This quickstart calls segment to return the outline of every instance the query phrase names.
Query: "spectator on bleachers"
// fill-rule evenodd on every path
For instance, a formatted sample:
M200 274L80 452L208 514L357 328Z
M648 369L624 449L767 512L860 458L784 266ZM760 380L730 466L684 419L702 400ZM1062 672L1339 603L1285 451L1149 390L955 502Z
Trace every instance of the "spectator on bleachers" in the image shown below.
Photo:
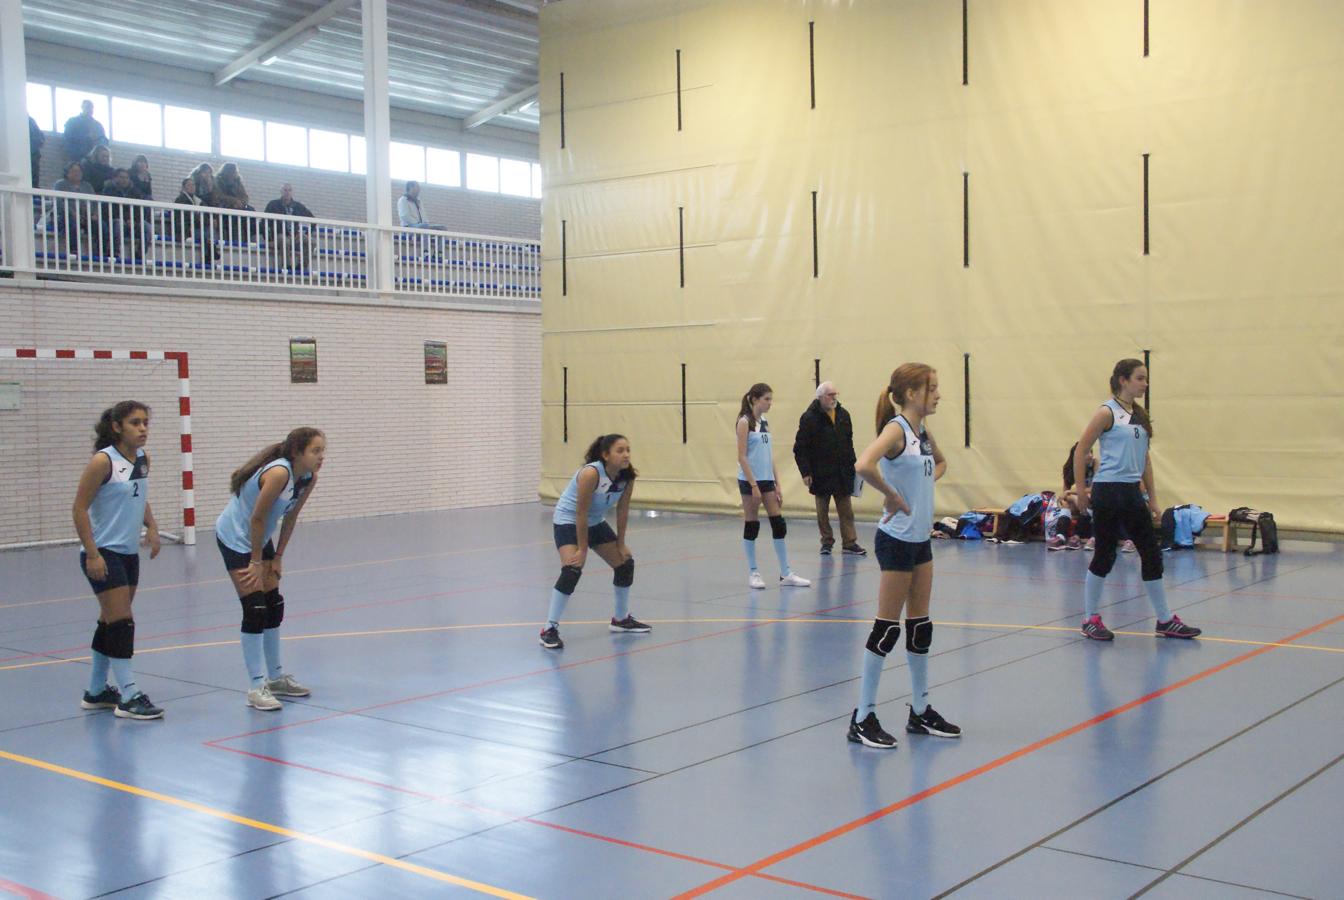
M129 173L130 182L137 198L145 200L153 200L152 189L152 178L149 168L149 162L146 156L142 154L135 157Z
M89 214L89 203L83 200L62 198L56 201L56 225L59 233L65 233L68 226L71 230L86 231ZM63 177L55 182L52 190L77 194L96 195L96 191L84 178L81 164L76 161L67 164Z
M115 203L103 204L102 214L105 232L114 240L116 246L124 248L128 239L133 243L135 257L140 257L152 230L151 210L144 207ZM125 199L140 199L131 181L130 170L117 167L105 182L100 194L107 197Z
M200 237L203 245L209 248L210 258L218 260L220 253L212 238L213 232L210 221L210 216L195 209L191 212L173 212L174 225L173 232L179 241L188 242L194 235ZM180 191L173 203L199 208L205 204L197 192L197 181L193 176L189 176L181 182Z
M202 200L196 193L196 181L189 176L182 181L179 193L173 203L184 205L198 206L202 205Z
M406 182L404 194L397 200L397 211L400 223L403 227L444 230L445 225L425 223L419 199L420 186L417 181L412 180Z
M40 188L40 167L41 149L46 140L45 135L34 119L28 116L31 166L31 187Z
M81 113L67 120L63 129L64 153L67 161L78 161L84 159L98 143L107 141L107 136L102 124L93 118L93 103L86 99L81 103Z
M253 212L255 208L249 203L249 196L243 183L236 163L229 162L222 165L215 177L214 190L205 201L210 205L222 209ZM230 216L221 218L220 229L222 237L227 241L247 243L254 237L255 221Z
M111 163L111 155L110 148L105 144L101 144L93 148L83 162L83 169L86 180L92 185L95 191L102 192L105 183L113 175L114 169Z
M195 188L195 194L200 204L211 205L211 198L215 189L215 179L213 169L210 164L203 162L194 168L189 176L193 181Z
M296 223L269 221L267 225L269 242L273 264L295 270L311 268L309 229ZM313 213L301 202L294 199L292 185L286 182L282 187L280 197L269 202L264 211L269 214L313 218Z

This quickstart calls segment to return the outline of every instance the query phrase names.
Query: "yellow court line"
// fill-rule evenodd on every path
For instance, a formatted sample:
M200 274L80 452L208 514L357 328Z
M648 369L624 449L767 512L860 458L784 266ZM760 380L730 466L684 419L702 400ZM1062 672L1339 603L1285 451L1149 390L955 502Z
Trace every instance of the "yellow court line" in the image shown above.
M282 641L288 641L444 632L465 630L538 627L540 622L506 622L502 623L484 623L309 634L282 637ZM796 618L708 617L683 619L648 619L649 624L862 624L872 620L864 618L842 618L836 617ZM1213 637L1205 635L1198 638L1200 642L1273 647L1344 654L1344 648L1302 644ZM1078 632L1076 628L1069 626L1051 626L1008 623L977 623L934 620L938 626L985 629L1028 630L1068 633ZM228 640L175 645L135 650L138 655L226 646L237 646L237 640ZM89 656L75 657L43 660L0 667L0 672L91 661ZM609 624L604 620L576 620L565 623L571 626ZM1117 635L1156 638L1153 632L1115 631Z
M0 758L53 773L181 808L258 830L271 833L405 871L491 896L513 900L532 900L527 896L356 847L224 811L183 799L108 779L41 760L0 750Z

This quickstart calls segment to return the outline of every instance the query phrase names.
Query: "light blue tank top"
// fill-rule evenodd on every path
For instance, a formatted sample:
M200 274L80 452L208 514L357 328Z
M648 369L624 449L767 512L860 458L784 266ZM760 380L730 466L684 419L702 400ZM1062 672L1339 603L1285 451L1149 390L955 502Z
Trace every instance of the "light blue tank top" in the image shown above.
M1119 402L1112 398L1102 405L1113 413L1113 425L1100 435L1100 461L1093 483L1140 483L1145 468L1149 446L1149 438L1145 429L1132 420L1132 416Z
M278 466L286 471L287 483L266 513L263 542L271 540L282 517L295 505L310 482L311 477L295 482L291 463L282 457L264 465L246 481L238 493L230 496L229 502L216 521L216 536L226 546L238 553L248 553L252 551L250 536L250 521L260 493L260 480L266 472Z
M935 465L932 445L922 424L918 436L903 416L898 415L891 420L899 424L905 433L905 446L901 453L893 458L884 457L879 460L879 470L884 480L901 494L910 509L909 514L899 512L879 522L879 529L891 537L910 543L922 543L930 539L933 516L934 475Z
M138 450L133 464L111 446L96 451L107 456L112 464L109 477L100 487L89 508L94 541L97 547L127 555L137 554L148 490L148 462L143 450Z
M747 436L747 460L756 481L775 481L771 452L770 435L767 421L762 418L757 421L755 429L749 429ZM738 479L742 481L748 481L745 473L739 464Z
M591 527L603 520L609 510L618 504L624 495L628 481L613 482L602 463L594 461L580 468L571 479L567 487L557 502L553 515L553 524L576 524L579 475L587 468L595 469L598 475L598 483L595 488L587 514L587 525Z

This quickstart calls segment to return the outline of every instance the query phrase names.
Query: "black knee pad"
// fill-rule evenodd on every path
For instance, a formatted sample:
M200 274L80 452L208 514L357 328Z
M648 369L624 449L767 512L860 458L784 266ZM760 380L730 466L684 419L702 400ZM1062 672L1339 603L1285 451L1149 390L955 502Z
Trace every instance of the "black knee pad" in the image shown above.
M787 533L787 522L782 515L779 516L769 516L772 532L773 539L784 539Z
M130 659L133 655L135 624L133 619L124 619L104 625L105 641L107 649L103 651L107 656L117 659Z
M110 656L107 632L107 624L99 621L96 627L91 645L91 649L104 655Z
M633 584L635 563L632 557L613 570L613 584L617 587L629 587Z
M896 645L899 639L900 631L900 626L898 622L879 618L874 620L873 628L866 642L866 649L884 658Z
M285 607L284 598L276 588L265 593L266 612L263 625L264 629L271 629L279 627L283 620Z
M759 535L760 529L760 525L759 521L744 521L743 536L746 541L755 541Z
M561 572L555 584L555 589L568 596L572 594L579 581L583 570L579 567L571 565L566 565L562 567Z
M261 634L265 627L267 609L266 596L263 592L258 591L247 594L241 597L242 615L241 632L248 634Z
M917 617L905 619L906 631L906 647L908 652L920 655L926 655L931 647L931 643L933 626L931 620L927 617Z

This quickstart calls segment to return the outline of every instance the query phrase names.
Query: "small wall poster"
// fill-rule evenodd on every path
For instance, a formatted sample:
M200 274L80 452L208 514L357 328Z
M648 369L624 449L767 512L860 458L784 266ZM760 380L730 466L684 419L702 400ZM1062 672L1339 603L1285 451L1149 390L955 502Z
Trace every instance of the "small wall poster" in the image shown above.
M290 339L290 358L291 384L317 384L317 359L315 338L301 337Z
M424 341L424 371L426 384L447 384L447 350L446 343L435 341Z

